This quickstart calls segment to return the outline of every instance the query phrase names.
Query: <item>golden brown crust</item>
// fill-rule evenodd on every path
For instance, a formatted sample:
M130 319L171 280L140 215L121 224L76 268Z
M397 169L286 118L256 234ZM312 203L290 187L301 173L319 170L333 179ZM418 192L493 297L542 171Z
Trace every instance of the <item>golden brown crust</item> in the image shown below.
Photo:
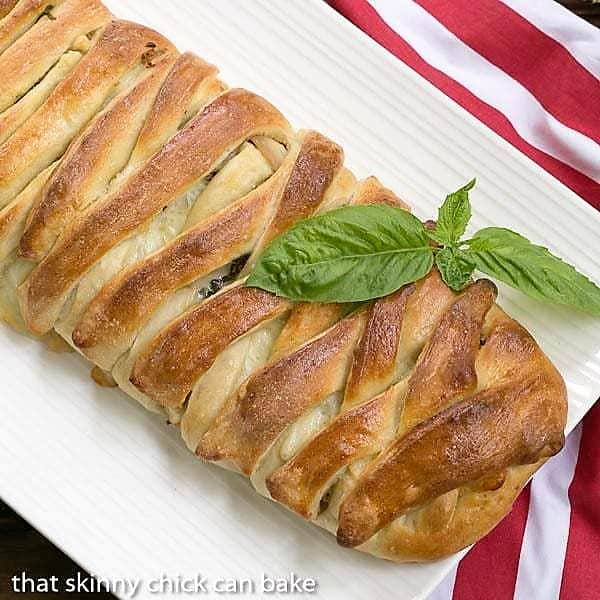
M20 0L0 0L0 30L0 53L2 52L20 36L32 26L48 9L48 0ZM63 0L55 0L53 4L53 8L61 4ZM10 13L12 13L7 18L3 18Z
M407 326L402 328L401 333L400 348L405 356L405 361L412 368L417 357L437 326L442 315L455 299L456 295L443 281L437 269L435 267L428 275L416 283L416 289L409 299L404 320Z
M470 285L454 303L447 309L425 348L421 354L409 382L409 389L405 404L400 427L401 431L409 430L421 421L438 412L463 395L475 390L477 383L477 376L475 370L475 362L480 346L480 336L486 314L493 304L497 293L495 286L488 280L482 279Z
M217 80L217 68L191 53L187 52L179 56L158 94L141 131L131 158L130 162L135 168L160 149L167 140L177 133L178 129L193 115L193 103L196 96L200 96L206 103L225 89L224 84Z
M409 378L369 401L369 394L353 408L344 411L303 446L295 456L266 476L266 486L272 497L307 518L323 523L320 512L324 510L336 520L339 542L389 559L401 561L434 559L463 548L491 529L506 512L528 477L545 459L562 447L566 408L566 394L563 381L526 331L494 306L495 286L486 280L477 281L458 296L444 293L437 273L433 273L415 287L403 304L404 322L401 333L396 328L395 335L410 345L416 334L409 330L426 328L427 344ZM433 320L417 311L420 305L434 307L440 316ZM357 475L354 465L366 460L366 469ZM428 303L423 301L425 292L437 296ZM395 416L401 407L404 414L397 425ZM333 492L332 506L322 500ZM363 372L366 381L378 377ZM387 446L384 452L375 460L370 459ZM365 332L358 346L370 337ZM359 351L354 360L364 360Z
M268 478L267 487L273 496L304 516L315 519L319 500L337 472L351 462L369 454L375 454L383 441L380 436L385 422L388 433L396 410L398 388L388 388L397 377L396 368L398 345L404 316L408 302L417 286L411 285L374 303L369 310L367 325L356 350L343 404L341 416L315 438L293 459ZM408 386L410 391L403 411L414 411L414 405L420 408L422 415L432 410L432 401L436 412L443 408L439 395L447 392L446 400L455 397L458 392L468 390L475 379L475 356L478 349L483 320L494 300L495 288L483 279L472 286L446 310L432 337L432 341L421 357ZM386 392L372 401L361 404L387 388L396 392L391 399ZM457 345L451 335L458 330L462 335Z
M110 19L110 12L97 0L66 0L53 11L53 18L44 17L34 26L14 41L14 37L19 28L16 23L10 23L6 26L8 30L4 39L8 42L13 41L0 56L0 70L3 79L0 91L0 112L10 106L39 80L74 42L77 38L104 26ZM15 10L0 26L11 20L13 16L18 17ZM31 18L29 13L24 19Z
M48 179L51 175L56 166L56 162L42 172L9 204L0 211L0 261L4 260L8 255L17 249L20 240L25 227L27 216L34 205Z
M408 300L415 290L415 285L409 285L388 296L375 301L369 309L368 318L364 333L356 349L353 363L346 387L343 408L345 410L372 398L386 389L397 379L397 358L401 329Z
M453 505L452 516L443 526L436 529L427 526L429 517L427 510L417 512L419 518L418 523L401 517L374 536L360 548L387 559L398 561L434 560L455 552L471 544L489 532L506 514L519 493L530 477L547 459L543 458L533 464L520 466L516 465L502 471L499 478L497 472L482 478L493 481L482 486L480 479L458 489L459 493ZM483 330L484 345L477 358L476 365L480 388L508 385L513 381L542 374L546 378L545 401L545 412L550 411L554 422L552 428L558 434L564 426L566 418L566 392L564 383L556 370L523 327L506 315L495 305L490 311Z
M526 331L495 306L489 313L484 328L485 342L475 360L479 392L429 417L391 445L386 452L370 465L341 504L338 535L346 546L364 543L377 531L382 531L364 546L368 550L396 560L421 560L439 557L466 546L491 529L506 512L530 474L548 457L562 447L564 437L563 430L566 417L566 389L560 376ZM452 518L443 532L427 538L406 532L402 519L392 522L385 531L381 529L400 513L453 489L460 490ZM481 485L480 478L489 479L490 473L498 483Z
M189 230L152 257L115 279L99 293L84 314L73 332L73 342L91 358L108 363L118 357L131 344L135 332L164 299L175 290L212 271L234 259L253 250L264 227L270 208L275 202L277 209L268 230L275 232L287 227L312 211L318 206L341 164L341 149L325 137L313 131L303 134L298 154L283 186L276 181L269 181L238 202Z
M348 316L322 335L290 355L264 368L251 377L228 403L224 410L202 440L197 452L199 456L211 460L229 460L245 474L250 474L261 457L286 427L298 418L302 413L342 388L349 367L352 350L364 323L364 313Z
M391 387L386 391L367 402L343 413L330 425L309 442L295 457L269 476L267 480L267 488L274 499L284 504L305 518L313 519L318 516L319 502L339 471L354 461L377 453L383 448L382 443L386 440L382 433L392 431L399 387Z
M11 12L18 2L20 0L0 0L0 19L3 19L7 14Z
M362 181L357 188L352 201L353 204L362 205L381 204L404 209L410 212L410 207L392 191L382 185L376 177L371 176Z
M154 311L172 292L253 249L271 212L277 208L270 229L277 232L283 222L286 226L312 211L319 205L340 166L340 151L338 146L319 134L306 132L290 170L283 169L276 176L234 204L188 230L161 250L111 281L94 299L73 331L73 341L90 358L107 368L131 345L136 332Z
M302 131L298 136L300 143L299 153L287 181L274 216L260 241L256 253L263 248L273 239L301 219L309 216L314 213L323 200L325 194L343 163L343 151L339 146L324 136L314 131Z
M344 305L335 303L329 304L319 304L306 302L295 305L272 351L271 359L275 360L289 354L336 323L346 313L347 309Z
M367 469L354 489L345 499L340 510L337 539L344 546L356 546L363 543L402 513L490 473L516 465L531 464L558 451L562 447L564 439L562 424L555 415L545 410L548 398L548 383L542 375L514 383L485 390L450 407L418 425L393 445Z
M283 314L290 306L289 302L261 290L238 285L206 300L175 321L159 334L137 360L132 371L131 381L143 392L162 405L176 407L182 405L194 384L210 367L219 353L231 342L268 320Z
M493 490L467 489L463 492L457 489L437 498L420 510L394 521L357 549L397 562L437 560L464 549L487 534L507 513L532 474L545 462L543 460L532 465L515 466L507 470L505 479L500 488Z
M233 89L220 96L210 104L155 155L141 171L131 176L122 188L91 207L58 241L51 252L33 272L20 289L21 309L30 329L36 333L43 333L52 327L69 292L83 274L112 247L127 236L195 182L216 167L221 160L248 138L259 134L268 135L287 144L289 135L288 124L280 113L263 99L245 90Z
M146 114L162 82L176 59L176 54L172 53L164 57L132 88L113 101L110 106L95 118L78 139L74 141L47 185L38 204L32 212L20 244L20 255L39 262L48 252L59 235L73 219L77 211L81 211L103 193L111 178L126 164Z
M39 110L0 147L0 207L8 203L42 170L62 155L70 142L90 120L117 89L122 76L137 69L143 71L143 58L149 50L147 44L155 44L155 51L165 52L173 49L171 44L153 30L124 21L112 21L105 29L101 37L74 69L53 91Z
M0 144L4 143L43 104L56 87L78 63L82 57L82 52L70 50L63 55L38 84L31 89L13 105L0 114Z
M88 357L105 360L114 360L128 348L135 333L152 312L174 291L209 273L250 251L261 233L270 199L270 194L254 193L184 233L160 250L113 279L97 295L81 317L73 332L73 341Z

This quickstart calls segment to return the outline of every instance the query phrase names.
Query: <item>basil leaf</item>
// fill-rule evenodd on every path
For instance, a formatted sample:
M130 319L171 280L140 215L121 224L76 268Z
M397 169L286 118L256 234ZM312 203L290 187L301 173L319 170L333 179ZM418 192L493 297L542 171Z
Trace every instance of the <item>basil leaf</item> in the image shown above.
M600 315L600 288L586 277L578 272L571 266L552 254L546 248L532 244L524 237L508 229L491 227L480 231L467 243L469 248L468 256L477 269L500 280L534 298L576 307L596 315Z
M455 291L461 291L469 281L474 270L474 264L468 260L468 254L459 249L447 246L437 252L435 259L436 264L444 282Z
M476 180L473 179L463 187L447 196L444 202L438 211L438 218L435 230L429 232L429 237L440 244L455 244L465 232L468 223L471 217L471 209L468 192L476 185Z
M407 284L425 276L433 267L433 252L422 223L407 211L384 205L366 205L340 208L300 222L272 242L263 253L247 281L247 285L264 289L293 300L327 302L357 302L384 296Z

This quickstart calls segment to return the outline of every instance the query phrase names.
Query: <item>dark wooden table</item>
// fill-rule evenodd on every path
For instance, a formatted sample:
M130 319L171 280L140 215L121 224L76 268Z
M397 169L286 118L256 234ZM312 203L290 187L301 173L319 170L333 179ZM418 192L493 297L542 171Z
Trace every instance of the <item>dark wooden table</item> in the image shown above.
M583 18L600 28L600 3L589 0L559 0L561 4L568 8Z
M68 578L75 577L80 570L78 566L55 547L15 513L4 504L0 502L0 600L13 600L17 597L22 597L31 600L50 600L56 598L65 598L64 594L41 593L13 594L11 581L12 577L24 571L31 577L38 578L56 576L60 582L66 582ZM111 595L106 593L88 594L78 594L74 593L67 596L75 600L85 597L92 597L99 600L113 599Z
M5 505L0 502L0 600L13 600L16 596L12 593L11 577L23 571L34 577L48 577L55 574L62 582L80 571L79 567ZM600 4L582 0L559 0L563 5L595 25L600 27ZM20 594L23 598L46 600L66 597L60 594ZM110 594L98 593L92 595L96 599L101 600L112 598ZM76 600L81 597L90 597L92 594L68 594L69 598Z

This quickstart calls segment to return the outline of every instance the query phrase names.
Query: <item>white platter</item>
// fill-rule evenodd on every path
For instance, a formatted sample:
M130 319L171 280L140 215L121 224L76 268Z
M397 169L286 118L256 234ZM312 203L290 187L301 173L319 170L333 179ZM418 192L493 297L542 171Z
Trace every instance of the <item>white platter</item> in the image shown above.
M1 417L0 422L0 496L83 567L113 581L121 577L142 579L142 588L135 598L151 598L149 586L156 577L203 574L213 586L218 578L250 578L260 584L262 573L283 577L292 573L318 579L318 592L309 596L330 600L372 598L401 600L426 597L457 559L430 564L397 566L337 547L333 538L252 492L242 478L199 462L185 450L175 430L119 393L98 388L89 380L89 368L76 355L56 355L0 326ZM269 0L106 0L109 7L120 16L149 24L170 37L182 49L189 49L220 66L225 81L262 93L284 112L295 126L317 128L345 146L348 164L360 176L374 174L404 197L421 217L431 217L444 194L477 175L479 184L475 193L473 228L491 224L508 226L549 247L600 282L599 246L600 214L318 0L273 3ZM501 304L530 329L558 367L568 384L570 403L569 431L600 395L600 322L584 315L545 306L502 288ZM203 597L239 597L213 594Z

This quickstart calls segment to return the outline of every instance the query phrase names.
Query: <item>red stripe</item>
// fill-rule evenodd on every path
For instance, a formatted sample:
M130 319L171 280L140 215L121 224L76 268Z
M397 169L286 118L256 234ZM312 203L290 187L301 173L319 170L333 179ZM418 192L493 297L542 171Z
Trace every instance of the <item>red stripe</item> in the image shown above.
M574 478L569 491L569 496L572 510L568 543L561 590L560 600L597 600L600 596L600 535L600 435L600 405L596 404L586 416L584 422L578 461Z
M529 506L530 489L528 485L518 498L512 510L492 532L475 545L459 564L454 589L453 600L471 600L487 598L498 600L513 600L520 554Z
M563 183L595 207L600 209L600 185L574 169L532 146L519 136L504 115L475 96L464 87L427 63L414 51L410 45L385 23L369 3L365 0L329 0L330 4L397 57L498 134Z
M600 81L580 64L565 47L544 33L505 4L496 0L414 0L466 44L520 83L534 95L547 111L564 124L600 143Z

